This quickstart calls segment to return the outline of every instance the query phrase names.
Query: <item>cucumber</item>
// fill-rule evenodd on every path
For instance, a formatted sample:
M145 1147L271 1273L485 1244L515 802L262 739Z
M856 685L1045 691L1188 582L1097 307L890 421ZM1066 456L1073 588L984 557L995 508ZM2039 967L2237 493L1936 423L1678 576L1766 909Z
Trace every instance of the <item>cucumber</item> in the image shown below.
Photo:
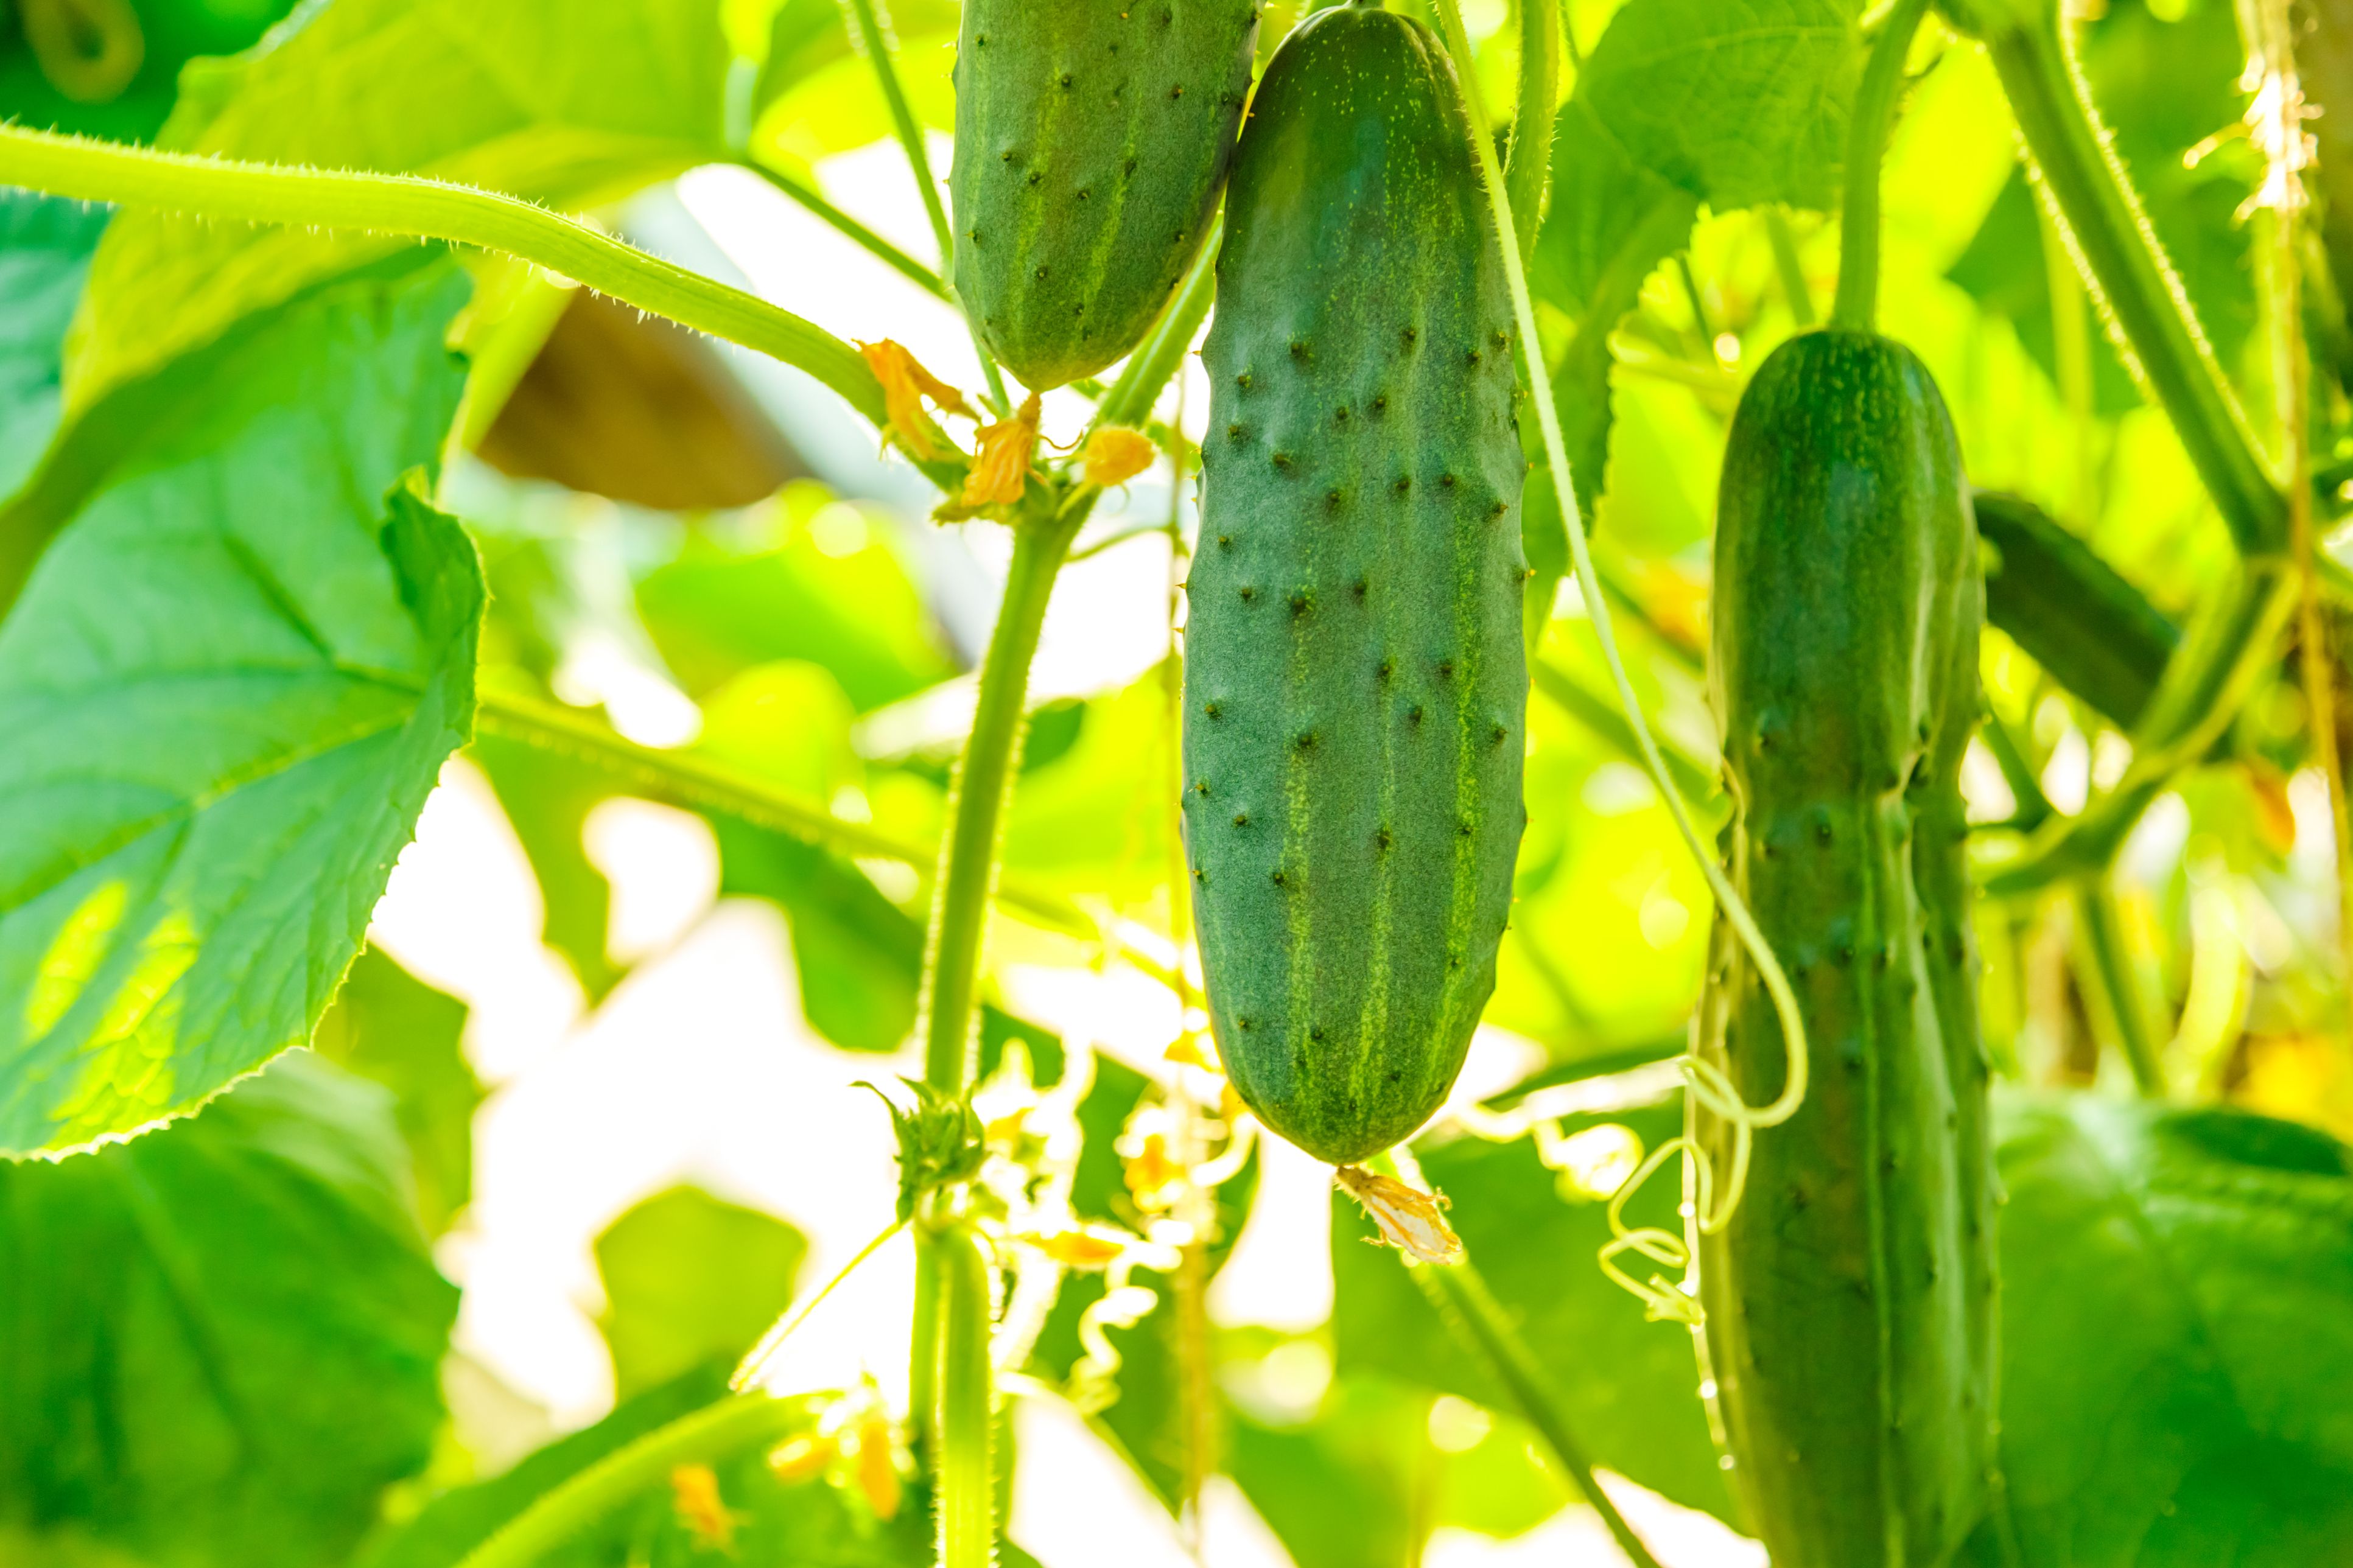
M1514 424L1514 342L1500 252L1483 204L1458 85L1440 43L1421 23L1375 7L1324 10L1290 36L1269 66L1235 162L1207 363L1214 384L1203 461L1203 521L1187 590L1184 819L1211 1021L1232 1084L1267 1127L1319 1158L1341 1165L1367 1158L1413 1132L1446 1098L1493 984L1520 835L1527 683L1520 630L1522 456Z
M955 216L954 285L988 349L1029 388L1044 391L1101 370L1135 347L1174 289L1208 229L1246 100L1258 29L1256 0L966 0L955 69L956 128L950 191Z
M2059 683L2125 730L2139 722L2181 637L2179 628L2084 542L2031 503L2014 496L1982 490L1975 494L1975 508L1982 537L1992 548L1986 590L1988 620L2005 632Z
M1977 1026L1959 768L1978 710L1977 660L1983 597L1974 515L1948 415L1928 373L1905 348L1870 333L1829 330L1793 338L1762 365L1735 415L1723 471L1715 546L1712 688L1736 815L1725 831L1726 868L1794 984L1815 1052L1810 1090L1794 1119L1755 1137L1742 1204L1724 1229L1702 1239L1702 1277L1709 1348L1742 1497L1778 1568L1903 1568L1947 1563L1985 1513L1993 1457L1995 1289L1987 1062ZM1703 1005L1700 1048L1754 1104L1785 1081L1783 1040L1772 1005L1737 943L1718 940ZM1701 1132L1716 1173L1734 1169L1736 1131L1703 1116Z

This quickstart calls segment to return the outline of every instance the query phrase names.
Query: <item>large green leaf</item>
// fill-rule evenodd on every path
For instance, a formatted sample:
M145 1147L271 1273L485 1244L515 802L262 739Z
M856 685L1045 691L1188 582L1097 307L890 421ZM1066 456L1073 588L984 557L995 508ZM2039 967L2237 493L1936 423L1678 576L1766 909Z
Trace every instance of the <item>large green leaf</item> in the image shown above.
M2329 1137L2296 1125L2221 1109L2175 1110L2082 1095L2021 1101L2001 1121L2003 1306L2003 1461L2018 1542L2028 1564L2310 1565L2353 1558L2353 1154Z
M465 291L454 270L430 267L391 280L354 280L297 305L227 353L181 367L166 415L52 546L0 632L0 1151L62 1150L186 1110L309 1035L332 996L442 763L470 729L481 581L471 545L452 522L395 482L432 453L459 387L440 334Z
M617 1394L624 1400L708 1363L731 1363L743 1355L793 1302L796 1278L807 1251L807 1240L794 1226L765 1214L718 1199L692 1185L679 1185L643 1200L606 1227L594 1247L607 1304L599 1323L613 1358Z
M1820 208L1833 205L1846 118L1862 58L1851 0L1628 0L1589 56L1556 124L1554 190L1532 269L1531 287L1577 324L1552 374L1581 510L1588 520L1607 486L1610 406L1609 340L1656 265L1684 246L1702 204L1721 211L1769 202ZM1559 513L1546 490L1528 524L1547 531Z
M713 0L581 0L557 6L516 0L345 0L315 9L240 60L193 76L164 141L181 149L235 157L439 176L571 207L594 205L723 154L723 102L729 58ZM109 388L209 341L243 316L407 245L396 237L247 227L139 211L111 228L92 272L88 308L69 351L69 404L79 410Z
M0 496L14 491L31 471L57 426L61 407L60 362L64 337L80 298L91 255L111 216L109 209L0 188Z
M312 1041L321 1055L392 1091L396 1121L409 1150L420 1218L429 1235L441 1235L470 1201L472 1163L472 1119L485 1095L460 1047L468 1006L411 975L379 950L368 949L354 961Z
M443 1414L437 1375L458 1293L436 1273L408 1205L406 1161L385 1092L299 1052L217 1101L202 1116L122 1145L60 1162L0 1167L0 1533L22 1532L36 1559L97 1542L162 1568L305 1568L339 1560L375 1519L382 1489L422 1467Z

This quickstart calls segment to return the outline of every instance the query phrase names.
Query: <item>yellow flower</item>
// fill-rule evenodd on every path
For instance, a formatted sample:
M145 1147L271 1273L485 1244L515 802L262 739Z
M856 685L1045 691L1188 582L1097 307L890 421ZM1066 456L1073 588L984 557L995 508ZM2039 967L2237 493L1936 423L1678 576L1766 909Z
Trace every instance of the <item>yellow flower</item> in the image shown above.
M1039 437L1040 398L1033 392L1011 418L982 426L976 437L978 452L958 499L968 509L1017 502L1021 499Z
M793 1484L811 1479L823 1472L835 1456L836 1447L831 1439L816 1434L805 1434L790 1439L775 1449L767 1457L768 1468L780 1482Z
M1462 1260L1462 1245L1443 1218L1442 1210L1448 1204L1442 1194L1421 1192L1405 1184L1356 1166L1340 1166L1335 1171L1335 1182L1356 1199L1381 1231L1385 1241L1426 1262L1449 1265Z
M685 1464L675 1467L670 1476L675 1510L681 1523L703 1546L732 1552L735 1529L743 1517L724 1506L715 1472L707 1465Z
M1145 433L1127 427L1113 426L1100 428L1090 437L1084 448L1082 476L1087 484L1102 488L1118 486L1151 466L1158 449Z
M886 1521L894 1517L902 1502L902 1482L897 1463L892 1426L887 1414L878 1405L869 1407L856 1422L856 1444L854 1470L855 1481L877 1517Z

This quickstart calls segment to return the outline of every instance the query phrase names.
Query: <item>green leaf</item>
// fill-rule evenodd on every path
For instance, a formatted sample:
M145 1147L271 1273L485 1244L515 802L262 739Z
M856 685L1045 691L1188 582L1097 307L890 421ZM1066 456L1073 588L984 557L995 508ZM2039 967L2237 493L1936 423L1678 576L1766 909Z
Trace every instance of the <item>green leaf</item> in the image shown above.
M0 496L13 492L30 473L58 425L61 405L60 360L65 333L80 300L91 256L111 216L108 209L11 190L0 190Z
M1588 522L1608 483L1611 358L1609 340L1656 265L1684 246L1703 203L1721 212L1766 202L1820 208L1834 205L1846 116L1862 60L1852 5L1837 0L1630 0L1617 14L1578 74L1576 92L1556 121L1554 196L1538 241L1531 288L1577 324L1552 373L1580 510Z
M1496 1298L1517 1317L1524 1337L1549 1375L1569 1428L1587 1443L1593 1461L1686 1505L1730 1519L1732 1509L1697 1398L1698 1375L1689 1333L1645 1320L1640 1302L1601 1274L1595 1255L1609 1235L1602 1202L1564 1200L1530 1142L1494 1145L1468 1138L1416 1152L1427 1178L1453 1202L1451 1220ZM1334 1203L1335 1338L1340 1372L1374 1371L1506 1411L1511 1401L1490 1372L1457 1344L1391 1249L1366 1245L1376 1230L1353 1201L1335 1192ZM1630 1224L1674 1225L1671 1173L1654 1182L1629 1206ZM1615 1119L1635 1130L1648 1148L1677 1134L1681 1110L1653 1107Z
M303 1568L340 1560L375 1519L382 1489L422 1467L443 1414L437 1373L459 1293L436 1273L408 1205L406 1161L387 1094L304 1053L287 1057L194 1119L131 1142L66 1161L0 1166L0 1535L13 1528L69 1560L76 1542L121 1549L155 1568Z
M301 22L238 60L194 71L164 142L180 150L319 166L433 175L573 208L594 205L724 154L721 110L729 56L712 0L583 0L555 7L480 0L343 0L307 11ZM303 288L409 247L398 237L215 225L153 212L132 212L111 229L92 270L88 313L69 350L68 391L71 409L211 340L245 315L288 300Z
M378 950L367 949L354 961L311 1043L322 1056L389 1090L395 1097L395 1115L410 1155L420 1217L428 1235L441 1235L470 1201L472 1161L472 1119L485 1094L460 1048L467 1005L417 980Z
M0 1151L63 1150L185 1111L309 1035L332 996L443 761L470 728L481 583L472 547L457 525L393 482L432 453L459 387L439 335L465 289L452 270L430 268L391 281L361 279L294 307L227 353L183 367L165 416L52 546L0 633Z
M2003 1463L2017 1538L2027 1564L2288 1564L2341 1561L2353 1548L2353 1154L2330 1138L2304 1127L2221 1109L2173 1109L2080 1094L2015 1101L2001 1121L2003 1303Z
M598 1322L613 1358L618 1396L625 1400L705 1363L735 1362L793 1304L795 1279L807 1253L807 1240L797 1228L771 1215L721 1200L692 1185L678 1185L646 1199L615 1220L597 1237L595 1250L607 1305Z

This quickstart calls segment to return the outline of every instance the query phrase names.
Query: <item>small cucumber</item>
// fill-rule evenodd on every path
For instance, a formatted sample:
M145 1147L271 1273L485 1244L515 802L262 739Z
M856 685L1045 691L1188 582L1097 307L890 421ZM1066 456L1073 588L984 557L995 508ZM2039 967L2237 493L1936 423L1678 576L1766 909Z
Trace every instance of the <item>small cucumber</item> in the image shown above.
M1440 41L1421 23L1373 7L1324 10L1288 38L1269 67L1236 159L1207 362L1214 387L1203 461L1203 521L1187 591L1184 811L1209 1009L1230 1081L1268 1127L1324 1161L1350 1164L1410 1135L1445 1100L1493 985L1525 816L1521 795L1527 683L1520 630L1522 455L1513 422L1514 349L1502 261L1472 161L1459 87Z
M1836 329L1796 337L1761 366L1736 411L1724 463L1715 546L1712 685L1736 815L1726 832L1727 869L1795 984L1815 1053L1810 1093L1792 1121L1756 1135L1741 1207L1701 1248L1708 1338L1740 1490L1777 1568L1922 1568L1948 1562L1985 1512L1993 1453L1995 1296L1986 1059L1977 1028L1959 768L1978 710L1978 643L1983 600L1974 516L1947 412L1926 368L1896 342ZM1737 943L1719 939L1704 1000L1701 1047L1754 1104L1778 1092L1787 1065L1776 1013ZM1733 1167L1733 1130L1702 1118L1715 1172Z
M1043 391L1103 369L1136 346L1200 247L1226 175L1247 94L1258 29L1257 0L966 0L956 71L957 110L951 195L955 218L954 284L986 344L1027 386Z

